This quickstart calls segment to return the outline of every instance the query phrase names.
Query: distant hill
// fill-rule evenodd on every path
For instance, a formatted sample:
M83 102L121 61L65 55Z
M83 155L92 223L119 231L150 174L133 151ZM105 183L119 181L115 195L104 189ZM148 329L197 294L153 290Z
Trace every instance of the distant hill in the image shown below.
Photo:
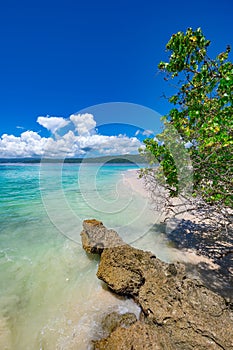
M58 163L62 162L67 163L101 163L122 164L143 164L147 163L146 159L142 155L138 154L134 155L125 155L107 156L88 158L66 158L64 159L46 158L0 158L0 164L7 163L26 163L24 164L40 163L41 161L49 163Z

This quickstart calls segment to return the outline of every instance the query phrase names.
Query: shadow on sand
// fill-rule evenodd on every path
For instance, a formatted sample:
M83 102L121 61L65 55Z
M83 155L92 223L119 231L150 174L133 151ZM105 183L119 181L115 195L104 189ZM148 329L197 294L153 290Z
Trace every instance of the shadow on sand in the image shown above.
M190 274L194 277L201 279L202 281L207 287L220 294L233 303L233 231L232 229L225 232L218 230L214 227L206 224L196 224L189 220L181 220L175 225L175 229L171 230L168 230L166 225L158 225L157 230L166 234L168 241L174 246L179 249L193 251L199 256L203 256L211 260L217 268L213 268L213 265L203 262L196 264L186 263L187 271Z

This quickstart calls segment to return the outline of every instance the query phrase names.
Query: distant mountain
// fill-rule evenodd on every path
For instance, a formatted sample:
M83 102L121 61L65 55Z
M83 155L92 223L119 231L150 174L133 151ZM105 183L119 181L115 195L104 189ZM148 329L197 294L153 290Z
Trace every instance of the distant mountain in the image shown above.
M46 158L0 158L0 162L1 164L6 163L23 163L28 164L44 162L49 163L58 163L62 162L67 163L101 163L122 164L135 164L140 163L138 164L143 164L147 163L146 159L142 155L138 154L134 155L125 155L107 156L88 158L66 158L64 159Z

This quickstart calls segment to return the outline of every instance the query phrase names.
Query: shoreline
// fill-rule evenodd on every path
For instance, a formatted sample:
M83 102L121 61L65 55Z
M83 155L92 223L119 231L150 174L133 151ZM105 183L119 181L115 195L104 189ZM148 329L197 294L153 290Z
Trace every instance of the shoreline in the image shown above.
M132 191L133 191L139 194L143 197L149 199L147 200L151 201L149 192L147 190L143 182L143 179L138 178L138 172L139 171L131 169L133 170L129 170L123 174L123 178L124 184L125 184L131 187ZM208 263L214 267L215 267L215 265L211 260L204 256L201 256L196 254L194 249L190 250L191 249L183 250L177 248L173 248L178 261L186 262L190 263L197 264L201 262ZM191 215L189 213L187 219L190 219ZM166 237L168 237L167 232L166 233ZM175 224L176 227L179 224ZM178 220L182 220L181 218Z
M233 245L233 235L229 234L229 237L222 236L218 236L211 230L211 226L206 222L202 222L199 216L186 212L175 219L168 220L168 225L162 222L161 224L164 235L170 250L172 260L184 263L189 268L191 275L201 278L210 288L212 284L217 291L223 290L220 292L228 298L233 292L233 252L231 252ZM138 178L137 170L129 170L124 175L124 180L133 190L143 197L150 199L150 195L145 186L142 179ZM229 247L229 254L221 255L221 251L227 247ZM217 282L217 280L223 280L222 285ZM139 244L136 248L140 248Z

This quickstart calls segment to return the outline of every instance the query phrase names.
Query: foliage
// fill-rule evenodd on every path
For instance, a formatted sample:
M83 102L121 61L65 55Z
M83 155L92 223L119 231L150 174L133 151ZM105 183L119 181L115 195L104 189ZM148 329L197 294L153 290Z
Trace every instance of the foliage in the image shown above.
M233 208L233 108L232 104L233 98L233 64L227 59L230 51L229 46L214 59L209 58L207 50L211 42L206 39L199 27L196 31L190 28L185 33L179 32L173 35L166 46L170 54L168 62L160 62L159 69L165 73L165 80L172 79L177 84L178 90L168 101L174 105L167 116L163 117L165 127L162 133L154 139L146 139L144 154L153 155L160 164L159 178L167 188L171 196L176 196L183 191L181 178L186 171L182 171L182 157L187 153L192 165L192 195L201 197L207 204L225 206ZM183 153L176 157L177 153L175 149L177 142ZM180 163L176 160L181 156ZM178 133L174 136L174 130Z

